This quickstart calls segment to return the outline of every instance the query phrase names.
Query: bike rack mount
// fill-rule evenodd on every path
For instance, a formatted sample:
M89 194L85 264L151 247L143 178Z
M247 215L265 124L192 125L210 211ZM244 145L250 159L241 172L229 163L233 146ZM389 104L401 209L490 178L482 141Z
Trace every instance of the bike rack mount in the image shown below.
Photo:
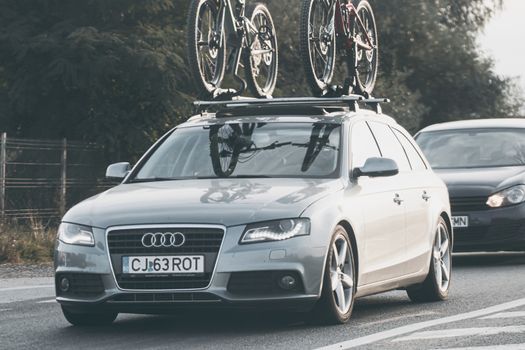
M358 111L360 102L373 109L378 114L382 114L381 103L391 102L386 98L366 98L360 95L348 95L339 97L303 97L275 98L263 99L239 97L226 101L195 101L194 105L198 113L223 110L235 110L248 108L252 109L283 108L315 108L322 109L339 108L348 109L352 111Z

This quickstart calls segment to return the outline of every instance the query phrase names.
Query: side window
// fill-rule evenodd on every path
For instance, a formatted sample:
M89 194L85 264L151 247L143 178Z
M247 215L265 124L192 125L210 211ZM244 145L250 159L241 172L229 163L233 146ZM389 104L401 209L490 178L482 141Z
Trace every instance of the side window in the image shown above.
M353 168L362 167L368 158L377 157L382 157L376 142L368 126L365 122L359 122L352 127L351 137L351 141L352 161L351 163Z
M370 127L372 131L375 136L380 148L383 157L393 159L397 163L400 172L409 171L411 170L410 164L403 148L400 143L397 139L390 127L384 124L375 122L369 122Z
M403 133L396 129L392 128L394 132L404 148L408 157L413 170L426 170L427 168L419 153L416 149L413 144Z

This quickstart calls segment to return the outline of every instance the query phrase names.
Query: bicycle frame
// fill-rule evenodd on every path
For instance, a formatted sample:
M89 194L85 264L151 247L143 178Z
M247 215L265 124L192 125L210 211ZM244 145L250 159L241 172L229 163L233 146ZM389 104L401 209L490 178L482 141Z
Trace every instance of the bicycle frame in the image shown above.
M219 17L217 23L219 27L214 30L220 35L220 42L223 43L223 37L226 36L226 42L234 48L229 56L227 64L227 72L233 74L235 80L241 84L241 90L237 93L242 94L245 90L247 86L245 80L238 75L240 63L244 49L249 50L249 54L252 54L251 49L253 42L252 38L246 33L258 33L259 31L245 15L245 1L237 0L237 8L232 7L231 0L219 0ZM271 52L270 50L259 50L255 53L260 54ZM238 17L235 13L236 9L239 13ZM224 32L219 28L225 28Z
M376 48L361 19L358 15L357 8L349 1L341 2L341 0L335 0L335 4L332 6L331 11L335 10L335 14L329 13L330 16L335 15L335 29L338 36L342 36L345 42L346 49L351 50L355 43L360 48L366 50L371 50ZM364 42L360 36L353 36L351 26L354 19L364 35Z

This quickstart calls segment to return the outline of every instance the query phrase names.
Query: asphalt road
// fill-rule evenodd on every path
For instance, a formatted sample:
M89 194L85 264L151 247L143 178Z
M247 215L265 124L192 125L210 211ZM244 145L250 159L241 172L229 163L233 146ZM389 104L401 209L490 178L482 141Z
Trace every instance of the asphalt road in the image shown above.
M498 255L456 256L454 260L453 281L450 300L444 303L412 304L403 291L397 291L365 298L358 301L350 324L340 326L317 326L306 323L297 315L282 314L277 311L271 314L229 312L225 311L209 313L186 313L174 316L150 316L120 315L111 327L83 329L72 327L66 322L53 298L52 280L48 278L34 279L0 279L0 349L70 349L113 349L130 348L153 349L314 349L325 347L332 349L356 348L363 349L460 349L525 350L525 254Z

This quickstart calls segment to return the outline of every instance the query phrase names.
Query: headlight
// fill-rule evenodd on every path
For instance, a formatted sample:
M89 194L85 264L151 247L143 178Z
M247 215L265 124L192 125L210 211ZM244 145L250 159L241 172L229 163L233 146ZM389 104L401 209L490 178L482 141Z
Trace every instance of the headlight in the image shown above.
M241 243L252 243L270 241L280 241L289 239L295 237L309 235L310 233L310 223L309 219L287 219L282 220L253 224L247 226L241 240Z
M497 193L490 196L486 204L492 208L496 208L518 204L519 204L525 201L525 185L518 185L513 187L512 187Z
M75 245L90 246L94 246L94 237L92 231L90 227L73 224L67 223L63 223L59 225L58 239L67 244Z

